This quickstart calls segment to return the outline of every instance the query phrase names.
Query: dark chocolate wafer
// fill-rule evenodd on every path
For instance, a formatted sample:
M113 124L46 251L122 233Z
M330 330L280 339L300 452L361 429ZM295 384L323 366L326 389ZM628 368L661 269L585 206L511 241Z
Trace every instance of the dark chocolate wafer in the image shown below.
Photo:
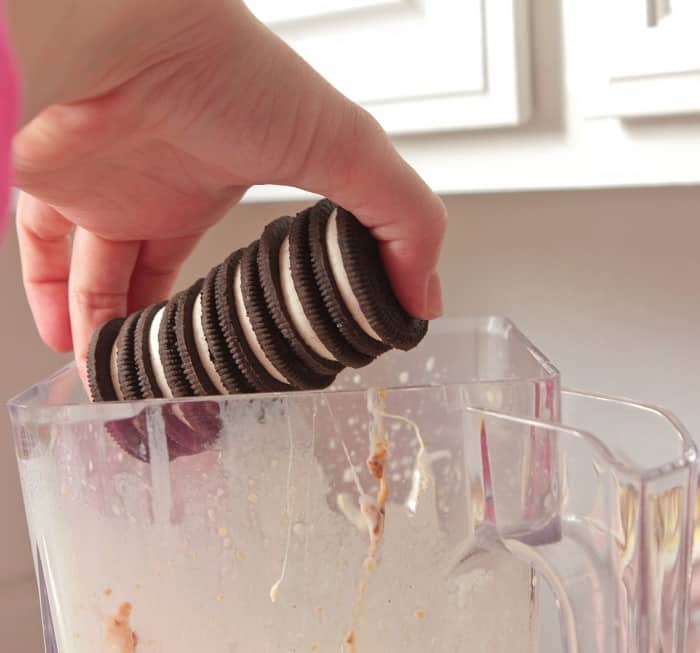
M213 401L187 401L182 403L164 404L163 409L163 415L168 441L175 445L174 450L184 452L178 455L190 455L199 453L212 446L217 439L221 429L221 421L219 415L219 405Z
M195 339L193 319L193 310L195 301L200 294L204 280L199 278L189 289L180 294L177 305L175 323L176 339L179 355L184 367L184 371L188 382L195 394L200 396L220 394L210 378L200 358Z
M253 392L254 388L241 371L231 355L219 321L216 302L216 281L220 266L216 266L210 270L204 282L202 290L202 318L203 328L210 356L226 390L231 394Z
M141 315L141 310L128 316L122 325L116 342L117 350L117 362L118 380L121 393L124 399L130 401L136 401L143 398L140 388L135 353L135 334L137 322Z
M114 343L118 336L121 327L124 322L124 318L114 318L96 329L89 344L87 362L87 369L88 383L92 401L116 401L118 397L112 381L111 370L111 356Z
M105 423L106 428L116 443L128 454L144 462L149 462L149 456L148 441L146 433L146 418L142 413L134 417L117 420L110 420Z
M87 367L90 392L93 401L114 401L118 400L117 392L113 385L111 373L111 357L113 346L120 333L120 329L125 323L125 318L116 318L104 324L95 331L89 347ZM105 427L115 442L128 454L142 461L148 461L148 449L144 439L143 433L136 424L136 417L118 420L109 420L105 422Z
M152 364L150 346L150 335L151 325L156 314L166 305L165 301L152 305L143 310L136 326L134 340L135 357L138 375L139 388L142 397L146 399L161 398L163 394L155 376Z
M399 302L393 291L382 261L378 243L367 228L353 215L339 206L336 217L339 245L345 269L354 294L367 321L383 342L391 347L403 350L409 350L416 346L427 333L428 324L426 320L417 319L408 314Z
M256 391L262 392L283 391L294 389L287 383L281 382L270 374L256 357L247 341L236 307L234 288L235 275L245 250L240 248L225 260L217 274L215 295L219 324L226 341L230 354L243 374Z
M182 293L178 293L166 304L158 335L160 357L168 386L174 397L185 397L194 395L193 389L188 381L184 371L184 366L178 350L176 331L176 316L178 304Z
M319 375L334 376L344 368L341 363L321 356L310 347L298 332L291 317L284 295L281 282L281 271L280 250L289 233L292 217L282 217L269 224L265 229L260 240L257 263L259 276L267 309L276 327L285 339L301 363Z
M359 352L345 339L327 309L317 286L311 261L308 226L309 208L296 216L290 224L289 241L292 274L294 285L305 314L318 338L337 360L345 367L360 368L372 362L373 356Z
M240 261L242 293L246 311L256 338L265 355L272 365L295 389L318 389L329 387L336 375L320 374L304 364L297 356L275 324L268 310L258 270L259 241L254 241L244 252Z
M120 447L127 453L144 462L150 462L150 452L148 434L148 421L146 413L142 412L131 418L110 421L106 425L109 432ZM165 406L172 406L165 403L163 413L169 461L179 457L191 455L197 453L192 449L182 445L177 438L172 438L171 431L175 430L171 424Z
M336 206L328 200L322 200L313 207L309 214L309 246L312 265L317 286L321 294L325 306L339 330L348 342L358 351L370 356L375 357L389 350L390 346L371 337L358 325L344 301L332 270L327 244L326 233L329 218Z

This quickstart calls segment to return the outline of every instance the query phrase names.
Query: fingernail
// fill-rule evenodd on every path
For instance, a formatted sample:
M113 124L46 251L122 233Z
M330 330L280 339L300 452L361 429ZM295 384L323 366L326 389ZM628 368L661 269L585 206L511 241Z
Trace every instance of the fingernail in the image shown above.
M439 276L435 271L429 279L427 286L426 305L427 313L429 319L434 319L440 317L443 313L443 306L441 284Z

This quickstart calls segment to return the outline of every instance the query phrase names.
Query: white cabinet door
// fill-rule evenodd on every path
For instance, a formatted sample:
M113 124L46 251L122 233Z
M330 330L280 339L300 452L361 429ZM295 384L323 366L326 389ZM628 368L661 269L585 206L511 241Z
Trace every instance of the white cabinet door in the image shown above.
M249 7L317 70L345 94L368 109L391 134L433 132L444 130L517 125L527 121L530 111L530 93L528 0L295 0L248 0Z
M251 6L298 51L352 98L361 101L393 133L395 146L435 191L442 193L463 193L700 183L700 77L700 0L343 0L250 0ZM285 187L259 186L247 193L247 201L310 200L309 195ZM532 81L533 112L528 121ZM526 47L530 28L532 48Z
M700 1L692 0L592 0L586 9L591 55L596 64L592 67L595 91L590 112L593 115L626 118L695 113L700 113Z

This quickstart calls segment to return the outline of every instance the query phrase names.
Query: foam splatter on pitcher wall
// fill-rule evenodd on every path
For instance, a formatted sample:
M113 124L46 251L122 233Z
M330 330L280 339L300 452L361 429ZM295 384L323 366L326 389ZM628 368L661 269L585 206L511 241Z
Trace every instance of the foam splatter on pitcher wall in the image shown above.
M358 489L348 467L346 448L365 493L373 497L378 483L364 463L368 456L372 420L366 390L374 373L364 369L357 383L350 374L338 384L352 390L251 398L224 397L216 402L222 429L208 450L168 461L161 402L147 405L150 465L125 455L91 407L77 406L61 413L71 419L55 420L54 449L33 452L20 462L33 535L45 538L54 576L48 582L52 602L61 608L56 627L62 653L95 653L104 639L103 621L127 601L132 607L130 623L143 649L176 653L206 648L211 651L252 650L269 653L297 650L338 651L346 638L370 542L369 532L339 507L343 502L358 507ZM389 488L382 539L355 630L357 653L432 651L469 645L475 650L510 651L515 640L522 650L535 650L530 567L498 552L483 558L478 570L454 575L448 563L473 531L480 508L469 475L471 425L463 419L463 392L449 393L441 384L464 372L475 347L447 345L439 351L417 352L415 360L386 356L384 378L396 378L396 389L388 389L383 425L389 444L384 471ZM532 411L531 383L501 389L502 402L525 401ZM122 418L128 419L129 406L121 406ZM412 386L426 380L434 386Z

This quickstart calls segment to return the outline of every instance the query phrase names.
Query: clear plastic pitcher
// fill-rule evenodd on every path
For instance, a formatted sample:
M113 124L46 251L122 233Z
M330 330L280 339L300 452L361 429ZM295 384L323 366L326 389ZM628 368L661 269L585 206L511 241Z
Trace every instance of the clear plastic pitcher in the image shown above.
M302 651L365 653L558 651L679 653L685 650L696 483L696 450L681 425L660 410L620 401L561 391L558 371L505 319L437 323L421 346L408 354L391 352L363 371L347 371L330 391L89 405L72 366L11 401L10 408L39 587L47 650L60 652L263 653Z

